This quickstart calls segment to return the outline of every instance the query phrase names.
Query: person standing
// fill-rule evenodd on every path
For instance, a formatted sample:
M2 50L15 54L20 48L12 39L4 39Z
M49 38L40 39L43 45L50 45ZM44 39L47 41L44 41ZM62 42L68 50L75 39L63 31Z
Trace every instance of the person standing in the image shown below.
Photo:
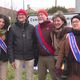
M80 15L76 15L74 16L73 16L71 20L72 26L72 32L68 33L65 40L62 45L60 51L59 56L58 54L58 59L56 63L56 68L60 69L61 67L63 58L66 57L67 63L68 69L67 67L68 73L68 75L67 80L80 80L80 68L79 70L80 66Z
M8 46L9 59L12 65L15 70L15 76L14 80L22 80L22 67L24 63L25 67L26 75L26 80L34 80L33 75L34 68L33 70L34 64L35 49L35 40L36 42L35 37L35 33L34 29L35 30L33 25L29 24L28 17L28 12L23 9L21 9L17 11L17 16L16 21L13 25L12 23L9 33Z
M50 35L51 29L52 24L50 20L48 20L48 14L46 10L42 9L38 10L37 15L39 24L37 24L35 28L38 44L39 55L38 66L38 80L46 80L47 71L48 69L51 76L52 80L55 80L54 74L54 70L55 66L54 68L55 64L54 66L55 62L53 58L54 52L53 46L52 48L52 43Z
M10 24L9 19L8 17L2 14L0 14L0 80L6 80L7 78L7 74L8 66L7 68L8 64L8 59L7 46L8 32L7 31L9 24Z
M64 14L62 12L56 12L56 13L55 12L52 19L53 20L53 29L51 33L51 37L52 37L52 44L55 50L55 56L54 55L55 63L57 61L57 56L58 56L60 50L60 48L63 42L64 42L66 36L66 33L67 33L66 31L65 32L63 32L63 30L67 30L69 28L67 27L67 22L65 17ZM65 64L63 63L64 66L63 73L64 76L66 77L65 74L66 73L66 63ZM61 76L59 76L59 79L61 79L62 75ZM58 80L58 77L56 77L57 79ZM64 60L66 60L64 59ZM63 34L64 33L64 34ZM57 75L58 76L58 75Z

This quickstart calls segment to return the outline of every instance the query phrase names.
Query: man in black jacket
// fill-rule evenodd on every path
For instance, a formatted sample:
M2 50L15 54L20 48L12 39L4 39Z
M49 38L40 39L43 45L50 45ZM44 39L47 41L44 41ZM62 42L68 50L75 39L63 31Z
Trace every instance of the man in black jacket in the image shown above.
M36 39L35 35L34 26L30 24L29 25L28 18L28 14L25 10L21 9L17 12L17 16L15 24L12 25L10 29L8 43L8 53L10 57L9 58L12 65L15 70L15 79L13 80L22 80L21 76L22 70L22 64L25 63L25 68L27 72L26 75L27 75L26 80L32 80L34 79L33 76L34 59L36 44Z

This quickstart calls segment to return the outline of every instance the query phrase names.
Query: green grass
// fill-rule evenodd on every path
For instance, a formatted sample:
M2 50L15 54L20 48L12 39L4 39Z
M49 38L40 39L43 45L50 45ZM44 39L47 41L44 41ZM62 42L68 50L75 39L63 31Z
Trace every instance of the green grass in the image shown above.
M13 80L14 76L14 69L10 66L12 65L8 64L8 69L7 80ZM34 80L38 80L38 74L35 70L34 73ZM48 74L46 78L46 80L51 80L51 78L49 74ZM25 76L25 72L24 71L22 76L23 80L25 80L26 74Z

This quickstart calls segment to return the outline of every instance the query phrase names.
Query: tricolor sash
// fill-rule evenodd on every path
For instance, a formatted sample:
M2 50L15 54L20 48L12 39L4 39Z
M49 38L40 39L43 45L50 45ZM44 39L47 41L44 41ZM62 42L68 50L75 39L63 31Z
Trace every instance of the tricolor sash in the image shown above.
M39 42L41 46L47 53L47 54L51 54L54 55L54 51L52 47L48 44L44 38L43 34L41 30L40 25L37 25L36 28L36 34Z
M7 47L4 41L0 38L0 48L2 48L5 52L6 54L7 52Z
M73 33L71 32L72 33L68 33L68 36L70 47L75 59L76 59L76 61L80 63L80 51L77 45L75 37Z

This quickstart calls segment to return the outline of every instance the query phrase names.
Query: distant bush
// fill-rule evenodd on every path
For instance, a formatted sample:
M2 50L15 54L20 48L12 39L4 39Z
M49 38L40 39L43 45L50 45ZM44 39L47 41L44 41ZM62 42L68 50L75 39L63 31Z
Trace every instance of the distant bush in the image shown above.
M47 9L48 13L52 14L58 11L63 11L61 12L67 13L68 12L66 8L65 7L61 7L57 6L59 7L54 7Z

